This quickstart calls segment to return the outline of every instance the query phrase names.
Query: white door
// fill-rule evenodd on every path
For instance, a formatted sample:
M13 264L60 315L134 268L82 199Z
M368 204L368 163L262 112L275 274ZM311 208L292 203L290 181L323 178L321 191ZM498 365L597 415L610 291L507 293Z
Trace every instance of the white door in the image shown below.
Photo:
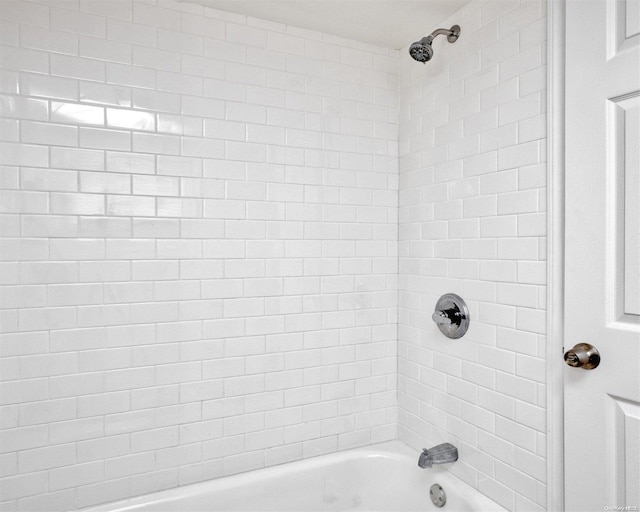
M566 74L565 307L565 352L580 342L591 344L600 352L601 363L593 370L565 365L565 506L568 511L596 511L640 509L640 0L566 0Z

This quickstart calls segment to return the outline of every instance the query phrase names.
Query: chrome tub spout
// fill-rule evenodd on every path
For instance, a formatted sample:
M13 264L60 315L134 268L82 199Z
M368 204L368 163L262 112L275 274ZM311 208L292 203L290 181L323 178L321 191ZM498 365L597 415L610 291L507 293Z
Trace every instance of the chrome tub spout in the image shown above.
M444 443L428 449L423 449L423 450L419 457L418 465L422 468L430 468L435 464L439 464L455 462L458 458L458 451L456 447L449 443Z

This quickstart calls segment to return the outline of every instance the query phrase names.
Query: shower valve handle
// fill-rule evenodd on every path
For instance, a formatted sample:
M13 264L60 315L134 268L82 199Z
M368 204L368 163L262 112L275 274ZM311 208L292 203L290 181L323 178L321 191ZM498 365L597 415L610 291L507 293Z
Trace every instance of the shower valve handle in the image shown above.
M470 320L469 311L463 299L457 295L449 293L440 297L432 314L431 317L438 327L442 334L451 339L457 339L463 336L466 332L468 328Z
M453 309L449 309L445 310L441 310L435 311L432 315L432 319L435 323L439 325L450 326L453 324L459 324L461 320L459 316L459 312Z

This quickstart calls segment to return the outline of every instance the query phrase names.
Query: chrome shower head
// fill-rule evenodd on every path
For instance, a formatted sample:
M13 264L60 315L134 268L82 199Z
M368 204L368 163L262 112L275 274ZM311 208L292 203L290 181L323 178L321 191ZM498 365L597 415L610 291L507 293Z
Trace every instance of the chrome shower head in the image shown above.
M432 43L434 38L439 35L446 35L449 42L454 43L459 38L460 32L460 26L454 25L449 29L437 29L428 36L424 37L420 40L411 44L409 48L409 53L413 59L419 62L425 63L433 57L433 53Z
M430 36L428 36L423 38L419 41L412 43L409 49L409 53L413 59L419 62L425 63L430 60L433 56L433 49L431 45L433 38Z

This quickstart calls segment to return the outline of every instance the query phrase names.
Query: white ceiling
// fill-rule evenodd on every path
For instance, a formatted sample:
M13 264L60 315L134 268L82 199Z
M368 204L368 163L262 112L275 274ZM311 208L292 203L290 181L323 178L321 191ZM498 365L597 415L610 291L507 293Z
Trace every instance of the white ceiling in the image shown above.
M189 0L189 1L217 9L239 13L259 18L345 37L366 42L393 49L399 49L426 35L439 26L440 22L468 3L471 0Z

